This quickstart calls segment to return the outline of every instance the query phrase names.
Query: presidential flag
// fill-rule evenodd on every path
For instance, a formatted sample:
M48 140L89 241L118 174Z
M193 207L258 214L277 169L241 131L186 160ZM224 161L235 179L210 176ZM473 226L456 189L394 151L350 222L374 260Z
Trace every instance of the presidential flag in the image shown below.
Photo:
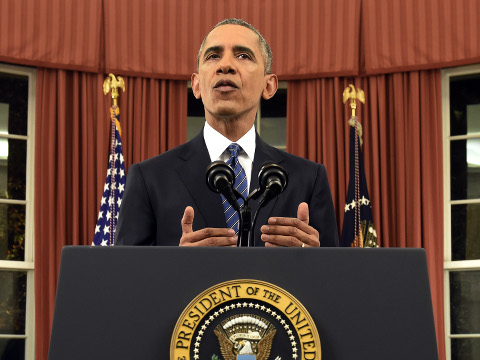
M124 160L120 132L121 134L119 119L119 108L115 105L110 109L111 115L111 143L110 148L109 163L106 180L100 206L97 223L95 230L94 239L92 243L93 246L113 246L114 242L115 230L124 190L126 181L126 177Z
M350 153L349 176L348 194L346 199L344 220L340 244L344 247L378 247L377 235L374 227L370 200L368 192L361 149L362 127L356 116L349 119L350 131Z

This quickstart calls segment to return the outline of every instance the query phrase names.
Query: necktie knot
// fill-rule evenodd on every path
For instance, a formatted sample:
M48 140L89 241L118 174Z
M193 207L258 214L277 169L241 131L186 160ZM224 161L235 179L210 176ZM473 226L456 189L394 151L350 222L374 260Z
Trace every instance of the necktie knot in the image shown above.
M231 157L238 157L238 155L242 148L236 143L233 143L229 145L228 149Z

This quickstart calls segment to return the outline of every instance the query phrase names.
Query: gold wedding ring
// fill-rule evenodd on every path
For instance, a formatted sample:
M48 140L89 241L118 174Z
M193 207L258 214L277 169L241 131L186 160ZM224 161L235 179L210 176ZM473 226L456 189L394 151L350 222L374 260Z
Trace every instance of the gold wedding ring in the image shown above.
M303 243L301 247L303 247L301 248L305 247L305 243Z

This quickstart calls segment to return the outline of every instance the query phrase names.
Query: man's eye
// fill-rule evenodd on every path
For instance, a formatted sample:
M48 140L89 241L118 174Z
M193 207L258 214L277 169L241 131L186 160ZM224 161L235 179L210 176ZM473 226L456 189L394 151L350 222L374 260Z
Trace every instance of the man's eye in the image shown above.
M215 59L219 58L218 54L213 53L208 55L207 54L206 60Z
M246 53L241 53L243 54L239 54L238 57L242 59L251 59L251 56L250 55Z

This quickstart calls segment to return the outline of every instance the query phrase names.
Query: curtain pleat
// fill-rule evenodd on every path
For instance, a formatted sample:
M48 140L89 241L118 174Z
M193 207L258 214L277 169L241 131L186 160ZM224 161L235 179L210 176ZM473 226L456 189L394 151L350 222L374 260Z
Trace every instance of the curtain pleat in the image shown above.
M440 357L445 358L443 291L443 196L441 90L440 71L435 70L372 76L354 79L336 78L289 82L287 104L287 150L295 154L324 164L327 169L339 227L343 224L343 218L348 176L349 155L348 126L347 121L351 115L350 108L341 103L343 89L351 82L366 92L366 105L359 105L357 112L363 127L363 149L366 177L372 203L374 221L381 247L422 247L426 250Z
M167 0L154 1L144 0L133 2L126 0L104 0L106 17L105 16L106 60L107 72L138 75L159 78L188 79L195 70L197 53L203 38L214 25L225 18L234 17L241 18L257 27L269 43L275 56L274 72L284 79L297 78L310 78L327 75L352 75L358 73L360 14L360 0L312 1L267 0L263 1L249 0L224 2L215 0L205 0L201 2L190 0L181 0L174 2Z
M1 0L0 5L0 61L36 66L95 72L110 72L130 76L187 80L196 67L195 59L203 37L217 22L230 17L241 18L251 23L261 31L271 46L275 57L274 72L285 80L380 74L455 66L480 62L480 3L476 0L325 0L321 1L301 0L245 0L239 1L195 0L101 0L68 1L54 0Z
M299 81L292 81L288 82L287 103L287 151L299 156L321 163L326 166L334 204L345 204L348 170L348 144L347 131L344 107L341 94L348 83L345 78L323 78L323 79ZM343 217L342 207L336 206L339 226Z
M96 72L100 71L101 57L102 21L102 2L95 0L69 1L58 0L1 0L0 5L0 61L32 66L58 68Z
M404 71L426 69L432 69L476 63L480 62L480 24L478 20L480 16L480 4L478 0L362 0L362 33L364 37L365 69L365 74L390 73Z
M104 75L60 70L37 69L37 92L35 156L35 253L36 359L46 359L48 350L61 251L64 245L90 245L92 241L100 202L106 177L110 134L109 110L111 98L102 94ZM186 128L187 90L185 82L134 78L126 78L126 93L121 95L119 103L121 113L122 137L126 165L156 155L185 141Z
M349 75L358 74L359 59L360 0L312 1L267 0L259 2L255 0L227 1L205 0L201 2L190 0L139 0L134 2L127 0L98 0L75 1L49 0L1 0L0 5L0 61L44 67L95 72L110 72L130 76L187 80L196 68L196 55L205 34L218 22L229 17L243 18L258 28L269 42L275 55L274 71L283 79Z

